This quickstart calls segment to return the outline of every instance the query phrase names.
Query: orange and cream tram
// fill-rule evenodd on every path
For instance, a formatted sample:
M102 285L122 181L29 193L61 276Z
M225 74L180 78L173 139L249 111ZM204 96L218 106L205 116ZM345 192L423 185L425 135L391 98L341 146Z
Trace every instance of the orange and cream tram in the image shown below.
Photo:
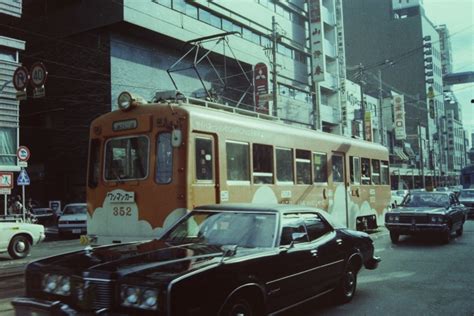
M102 115L91 124L87 188L88 218L88 237L83 240L95 244L117 243L160 236L164 229L195 206L214 203L242 202L263 203L291 203L318 207L326 210L348 227L360 230L373 229L382 224L390 202L388 151L385 147L369 142L287 125L270 116L191 98L182 98L149 104L135 100L131 94L125 92L118 98L121 109Z

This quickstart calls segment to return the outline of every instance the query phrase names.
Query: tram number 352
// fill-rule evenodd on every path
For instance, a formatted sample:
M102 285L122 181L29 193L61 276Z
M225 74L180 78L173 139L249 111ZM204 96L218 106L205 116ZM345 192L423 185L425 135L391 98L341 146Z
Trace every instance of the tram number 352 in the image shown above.
M113 207L113 215L116 216L131 216L131 207L119 206L115 206L117 207Z

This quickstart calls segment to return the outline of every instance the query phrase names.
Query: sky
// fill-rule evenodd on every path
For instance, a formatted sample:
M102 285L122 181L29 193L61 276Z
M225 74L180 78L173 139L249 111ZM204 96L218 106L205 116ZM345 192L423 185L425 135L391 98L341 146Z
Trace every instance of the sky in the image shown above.
M451 36L451 41L453 60L453 72L459 72L474 71L474 0L423 0L423 4L427 16L435 25L446 24ZM474 82L469 84L455 85L452 88L459 102L462 106L464 128L469 134L469 139L471 142L470 134L474 132L474 103L470 103L474 98Z

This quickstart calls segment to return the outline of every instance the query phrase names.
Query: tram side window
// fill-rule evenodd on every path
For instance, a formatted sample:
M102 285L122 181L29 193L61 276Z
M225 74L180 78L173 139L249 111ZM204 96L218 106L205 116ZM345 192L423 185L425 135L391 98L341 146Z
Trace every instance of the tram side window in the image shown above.
M360 168L360 158L358 157L351 156L350 159L350 178L351 184L360 184L361 171Z
M196 180L213 180L212 155L212 140L207 138L195 138L195 151L196 173Z
M259 144L253 144L253 179L254 183L259 184L269 184L273 183L273 150L272 146Z
M372 184L379 185L380 183L380 161L378 160L373 159L372 162Z
M370 159L366 158L362 158L361 161L361 184L365 185L369 185L371 184L370 169Z
M119 180L144 179L148 173L149 143L147 136L135 136L133 137L126 137L110 139L106 144L105 161L105 179L110 181Z
M332 158L332 170L333 182L344 182L343 167L343 157L338 155L333 155Z
M327 162L327 154L323 153L313 153L313 162L314 182L317 183L326 183L328 179Z
M381 161L381 184L384 185L388 185L390 184L389 177L389 172L388 161Z
M173 151L171 143L171 133L160 133L157 139L157 151L156 172L155 179L157 183L163 184L170 183L172 180L173 155Z
M277 181L282 182L293 182L293 150L285 148L276 148L276 175Z
M96 139L91 139L90 149L89 166L88 185L90 188L94 188L98 185L100 173L100 140Z
M297 184L311 184L311 151L299 150L297 148L296 153L296 166Z
M227 169L227 179L231 181L249 181L249 143L230 142L226 142Z

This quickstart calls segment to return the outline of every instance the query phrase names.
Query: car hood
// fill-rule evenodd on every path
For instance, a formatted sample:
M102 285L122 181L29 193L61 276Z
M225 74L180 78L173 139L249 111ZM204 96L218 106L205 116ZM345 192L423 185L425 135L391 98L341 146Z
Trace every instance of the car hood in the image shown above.
M442 215L446 213L446 208L426 207L399 207L395 209L394 208L393 213L399 213L404 215L407 214L419 215L420 214L437 214ZM391 213L386 213L389 214Z
M87 219L87 215L85 214L65 214L67 215L61 215L59 221L86 221Z
M459 198L460 203L468 203L473 204L474 202L474 198Z
M139 242L119 245L115 245L86 249L81 251L48 258L37 263L43 266L48 264L48 270L52 265L59 269L65 269L77 275L108 275L109 277L128 276L154 276L162 271L162 275L170 276L187 272L193 270L211 265L217 265L223 260L224 253L220 246L216 246L201 244L187 244L175 246L171 246L164 241L156 240L145 242ZM237 250L233 258L239 257L259 251L255 249L242 249Z

